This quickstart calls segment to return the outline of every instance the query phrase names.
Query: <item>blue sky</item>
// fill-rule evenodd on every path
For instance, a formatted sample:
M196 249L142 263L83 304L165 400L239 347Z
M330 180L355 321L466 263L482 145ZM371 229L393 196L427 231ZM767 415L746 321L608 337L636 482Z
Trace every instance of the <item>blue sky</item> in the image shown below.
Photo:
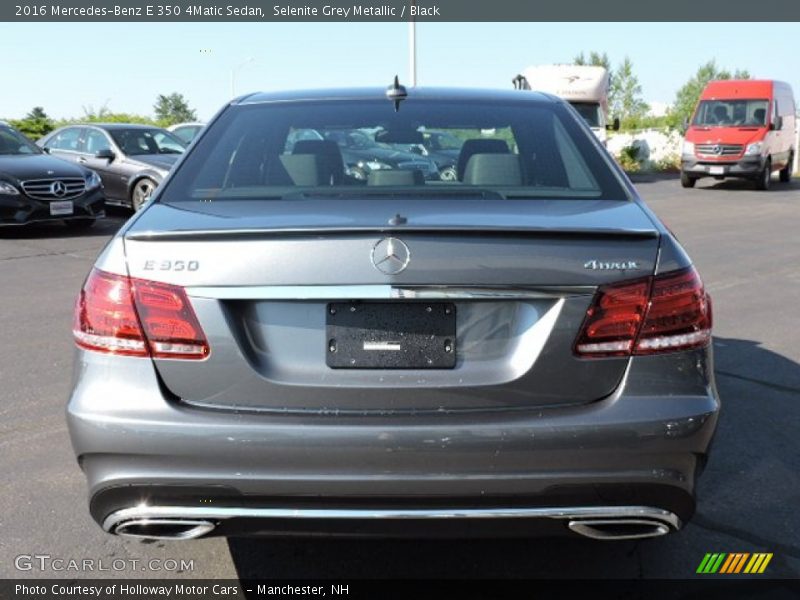
M118 23L110 24L0 23L0 55L4 57L0 90L0 117L19 118L37 104L55 118L83 115L83 107L107 105L111 110L150 114L156 94L177 91L187 96L202 120L210 117L230 96L230 70L252 56L255 60L236 71L236 94L259 90L362 85L387 85L396 72L404 79L408 71L408 28L406 23L283 23L279 24L249 23ZM703 62L714 58L721 67L749 69L753 76L787 80L800 95L800 76L796 43L800 36L800 23L424 23L418 26L419 84L508 88L512 77L527 65L568 62L580 51L606 51L615 64L627 55L632 59L647 102L672 102L677 89Z

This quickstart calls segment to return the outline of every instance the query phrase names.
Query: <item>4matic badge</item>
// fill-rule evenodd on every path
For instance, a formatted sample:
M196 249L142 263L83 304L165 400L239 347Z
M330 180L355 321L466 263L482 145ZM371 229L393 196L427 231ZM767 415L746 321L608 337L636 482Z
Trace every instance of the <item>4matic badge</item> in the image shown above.
M583 264L585 269L596 270L637 270L641 268L640 263L634 260L612 261L589 260Z

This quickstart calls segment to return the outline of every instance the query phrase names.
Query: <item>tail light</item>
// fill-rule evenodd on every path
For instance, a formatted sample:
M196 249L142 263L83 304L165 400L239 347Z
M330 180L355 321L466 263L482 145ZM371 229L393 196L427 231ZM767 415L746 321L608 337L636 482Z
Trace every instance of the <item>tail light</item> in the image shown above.
M705 346L711 339L712 315L711 302L696 271L690 267L685 269L653 277L604 286L599 289L589 309L575 344L575 354L585 357L625 356L660 353Z
M127 277L94 269L89 276L81 291L76 304L73 332L77 344L81 347L96 351L132 356L151 356L155 358L202 359L209 355L208 343L183 288L169 284Z
M705 346L711 340L712 318L711 301L697 273L692 267L681 271L660 276L654 278L650 298L650 305L635 348L635 354L646 354Z

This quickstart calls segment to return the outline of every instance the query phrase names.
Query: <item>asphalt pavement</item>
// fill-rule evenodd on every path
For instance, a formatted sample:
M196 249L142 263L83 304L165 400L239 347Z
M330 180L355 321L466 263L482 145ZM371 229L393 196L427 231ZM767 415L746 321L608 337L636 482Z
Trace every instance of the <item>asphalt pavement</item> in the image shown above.
M765 194L742 182L700 182L695 190L683 190L675 177L639 177L637 185L643 197L677 235L694 260L714 300L716 374L723 410L710 461L699 485L699 504L696 518L678 534L642 542L598 542L573 538L553 539L456 541L310 540L239 540L211 539L186 542L147 542L121 539L103 533L89 517L84 480L72 454L63 411L70 386L72 359L71 320L75 296L96 255L128 215L118 211L88 232L72 232L59 224L0 231L0 483L0 577L142 577L261 578L506 577L691 577L706 552L772 552L771 576L800 578L800 234L800 182L777 184ZM53 570L53 558L95 561L81 572Z

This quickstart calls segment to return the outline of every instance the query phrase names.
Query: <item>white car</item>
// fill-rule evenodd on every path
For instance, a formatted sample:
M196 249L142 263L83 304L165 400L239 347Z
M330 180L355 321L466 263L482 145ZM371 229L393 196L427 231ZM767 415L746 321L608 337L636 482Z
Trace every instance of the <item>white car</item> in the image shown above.
M195 138L205 125L204 123L194 122L189 123L182 123L173 125L167 128L167 129L187 144L191 143L194 138Z

